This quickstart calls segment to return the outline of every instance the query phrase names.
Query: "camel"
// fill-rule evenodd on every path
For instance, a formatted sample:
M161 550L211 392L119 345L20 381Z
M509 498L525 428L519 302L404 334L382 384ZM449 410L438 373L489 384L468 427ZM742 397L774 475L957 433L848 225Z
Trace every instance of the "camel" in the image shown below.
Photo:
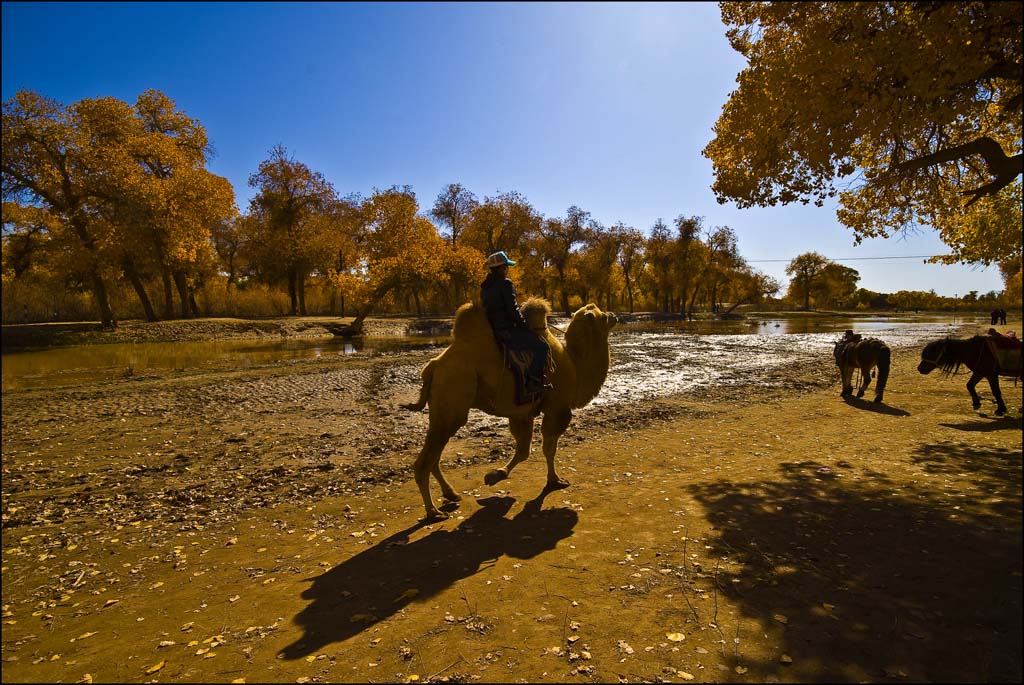
M547 328L546 318L551 305L542 298L531 297L520 307L532 331L545 337L551 351L546 381L554 386L541 398L529 404L515 405L514 376L506 366L483 307L478 303L463 304L455 314L452 344L425 365L421 373L423 379L418 401L401 406L418 412L429 404L429 426L424 445L414 464L414 476L422 496L428 520L444 520L449 516L436 507L430 495L429 477L432 473L441 488L443 497L448 503L456 503L462 498L446 480L440 468L440 457L450 438L467 422L469 410L475 408L494 416L508 417L510 430L516 442L515 453L505 466L489 471L485 476L485 483L492 486L508 477L515 466L529 457L535 417L542 413L543 452L547 462L547 488L564 488L570 484L556 473L554 462L558 440L570 423L573 409L583 407L595 397L605 381L610 364L608 333L617 321L615 314L602 312L595 304L588 304L575 312L565 332L565 346Z

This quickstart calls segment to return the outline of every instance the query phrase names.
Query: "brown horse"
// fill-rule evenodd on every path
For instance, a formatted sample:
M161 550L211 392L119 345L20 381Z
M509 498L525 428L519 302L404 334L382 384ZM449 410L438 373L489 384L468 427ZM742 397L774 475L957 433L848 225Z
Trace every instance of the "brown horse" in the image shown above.
M884 342L875 338L865 338L852 341L840 340L836 342L833 353L836 364L841 373L842 387L841 396L845 397L853 394L852 377L854 370L860 369L861 374L861 385L855 397L861 398L871 383L872 369L877 368L877 382L874 403L882 403L891 363L891 351Z
M1020 378L1021 368L1009 369L1001 367L984 336L977 335L969 339L959 339L948 337L928 343L922 350L918 371L924 375L937 368L947 377L958 371L961 365L965 366L973 373L966 385L972 400L972 405L975 410L980 409L982 400L974 388L983 377L987 380L997 405L995 415L1000 416L1008 412L999 386L998 375Z

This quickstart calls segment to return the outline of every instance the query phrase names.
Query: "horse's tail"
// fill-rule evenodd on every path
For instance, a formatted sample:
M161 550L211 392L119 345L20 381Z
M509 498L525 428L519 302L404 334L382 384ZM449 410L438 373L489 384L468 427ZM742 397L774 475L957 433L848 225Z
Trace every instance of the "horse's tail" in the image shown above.
M413 411L420 411L427 405L434 371L435 360L432 360L426 364L421 373L422 383L419 396L416 402L403 404L399 405L404 408Z
M878 371L876 385L876 394L880 397L885 389L891 365L891 349L887 346L882 346L879 350L877 365Z

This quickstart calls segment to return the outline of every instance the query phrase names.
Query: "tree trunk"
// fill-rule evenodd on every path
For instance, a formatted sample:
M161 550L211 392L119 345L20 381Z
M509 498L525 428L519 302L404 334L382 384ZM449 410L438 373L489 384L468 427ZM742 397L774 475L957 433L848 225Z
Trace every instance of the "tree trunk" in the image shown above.
M722 311L722 316L728 315L730 313L734 310L740 305L745 303L746 298L740 298L739 300L731 304L729 308L723 312Z
M228 277L226 283L226 287L229 291L232 285L236 284L237 276L236 277L235 256L233 252L228 261Z
M297 271L296 275L297 285L297 289L299 304L299 311L302 316L307 316L304 287L305 275L302 271Z
M417 290L413 290L412 294L414 300L417 317L420 318L422 317L422 312L420 298Z
M173 293L172 280L170 270L166 265L161 265L161 272L164 292L163 315L164 319L174 319L173 298Z
M288 288L291 308L289 313L295 317L298 313L298 303L296 285L296 274L294 269L289 269L288 274Z
M130 257L126 257L123 264L123 268L125 273L136 292L143 307L147 321L152 322L157 320L157 317L133 262Z
M109 304L109 299L106 287L98 268L98 256L95 242L89 234L84 223L72 218L72 227L91 257L88 273L92 284L93 295L100 310L101 321L103 330L111 330L116 328L116 322Z
M90 275L92 282L93 293L100 311L102 326L104 330L111 330L115 329L117 324L109 304L107 290L104 282L97 269L94 266Z
M398 284L395 282L385 282L376 288L370 295L362 306L358 308L353 322L347 326L343 335L360 335L363 331L363 322L379 301L393 289Z
M180 312L181 318L191 318L191 307L189 301L188 285L184 271L180 270L174 270L173 275L174 281L177 288L180 305Z

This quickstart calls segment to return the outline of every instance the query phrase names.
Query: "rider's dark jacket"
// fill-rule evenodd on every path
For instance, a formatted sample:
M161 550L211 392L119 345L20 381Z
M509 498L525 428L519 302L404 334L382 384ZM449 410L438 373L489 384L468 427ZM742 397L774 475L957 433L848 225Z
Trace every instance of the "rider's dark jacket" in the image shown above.
M528 329L528 325L519 309L513 284L511 280L502 276L497 271L491 271L481 285L481 300L489 321L497 336L501 337L513 328Z

